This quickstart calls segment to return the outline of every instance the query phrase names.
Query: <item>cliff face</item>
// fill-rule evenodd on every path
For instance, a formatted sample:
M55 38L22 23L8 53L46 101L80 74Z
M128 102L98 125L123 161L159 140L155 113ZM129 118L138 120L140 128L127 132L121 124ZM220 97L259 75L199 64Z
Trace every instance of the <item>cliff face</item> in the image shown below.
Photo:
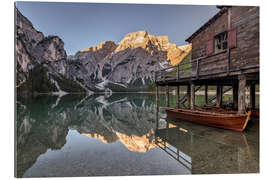
M76 96L70 95L62 96L40 96L40 98L24 99L16 103L18 116L16 125L17 139L16 143L17 151L17 176L22 177L29 168L33 166L40 155L46 153L47 149L56 150L60 150L68 141L67 135L70 130L75 130L81 134L91 138L99 139L102 143L114 143L118 141L122 143L128 150L136 152L146 152L156 147L155 142L155 131L156 125L155 106L152 101L147 100L144 94L136 96L129 96L129 98L123 95L118 95L109 97L101 96Z
M15 48L16 54L17 65L16 69L17 73L17 86L19 86L24 82L25 82L28 77L28 73L27 72L34 67L36 63L35 61L35 57L32 55L34 47L36 46L38 42L42 40L44 37L43 33L36 31L33 26L31 22L26 18L16 9L16 32L17 30L16 37L16 44Z
M118 44L112 41L106 41L94 46L78 51L75 55L67 56L64 46L64 42L58 36L50 36L46 37L34 28L31 22L16 9L16 41L17 83L16 85L18 94L31 93L52 93L79 92L89 92L93 91L97 92L112 91L131 91L135 92L147 90L148 86L152 84L154 80L154 72L165 67L178 64L191 50L190 45L183 48L170 43L167 36L154 36L145 31L140 31L127 34Z
M67 65L66 61L67 57L66 52L64 49L64 43L59 37L55 36L50 36L43 39L35 46L33 54L40 63L46 63L51 64L55 71L63 75L67 74L66 73Z
M116 48L117 46L114 42L110 41L105 41L107 42L103 42L97 46L92 47L82 50L78 52L73 56L69 56L68 59L68 74L69 78L74 79L80 82L86 86L88 88L94 91L98 90L99 89L95 87L98 82L98 81L102 82L102 76L100 73L100 68L104 65L106 57L110 55L111 55Z
M55 93L79 91L82 92L86 90L82 87L76 82L71 81L66 78L67 64L66 60L67 58L66 52L64 49L64 43L59 37L55 36L44 37L43 33L36 30L35 29L30 21L25 17L16 9L16 44L15 48L16 56L16 68L17 82L16 86L18 95L33 93L35 92L40 93Z
M185 51L174 44L169 43L169 40L167 36L154 36L145 31L137 31L139 32L129 33L123 38L118 45L111 41L103 42L97 46L92 47L79 51L75 55L68 58L69 62L69 73L70 78L77 79L93 91L102 91L106 90L113 91L131 91L146 90L147 86L154 81L154 73L155 71L168 66L173 63L179 63L184 57L183 55Z

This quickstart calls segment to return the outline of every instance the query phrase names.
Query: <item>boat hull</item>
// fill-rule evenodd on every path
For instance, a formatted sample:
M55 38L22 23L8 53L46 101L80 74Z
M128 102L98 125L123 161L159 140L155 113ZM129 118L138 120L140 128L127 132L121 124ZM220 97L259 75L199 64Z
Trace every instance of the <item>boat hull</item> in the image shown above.
M243 131L245 128L250 117L251 112L247 112L249 113L244 115L236 114L226 114L209 112L205 111L194 110L180 109L182 108L177 109L171 108L166 108L166 111L168 115L169 116L182 120L205 125L215 127L232 130L237 131Z

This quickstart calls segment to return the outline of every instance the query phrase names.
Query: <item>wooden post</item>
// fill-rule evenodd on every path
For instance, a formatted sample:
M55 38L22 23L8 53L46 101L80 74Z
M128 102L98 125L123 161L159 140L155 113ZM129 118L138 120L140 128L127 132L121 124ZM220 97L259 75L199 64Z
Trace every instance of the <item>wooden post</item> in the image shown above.
M224 105L223 104L223 86L220 86L220 106Z
M199 59L197 59L196 70L196 77L198 80L199 74Z
M227 48L227 75L229 75L230 71L230 48ZM228 30L232 29L231 28L231 8L228 8L228 17L227 15L228 19Z
M157 98L156 99L157 106L156 106L156 130L159 128L159 107L158 107L159 105L158 105L158 86L156 86L157 87ZM157 138L155 137L155 138ZM157 140L155 139L155 140Z
M191 104L190 109L194 109L195 107L195 86L193 82L192 82L190 87L191 91Z
M208 85L205 85L205 105L209 104L208 103Z
M187 106L190 110L191 100L191 89L190 85L191 84L187 85Z
M179 93L179 86L177 86L177 93L176 91L177 98L176 96L177 102L176 101L177 105L178 109L180 106L179 98L180 100L179 96L180 98Z
M250 87L250 106L253 111L255 108L255 84L251 84Z
M246 79L245 75L239 75L238 79L239 79L238 95L238 113L241 114L245 114L246 112L246 106L245 102L246 96L245 98L246 94Z
M169 107L170 103L169 102L169 86L167 84L166 89L166 107Z
M159 105L159 96L158 85L156 85L156 106L158 109Z
M177 70L177 80L179 80L179 65L178 63Z
M233 84L233 104L234 108L236 108L237 110L238 106L238 85L239 87L238 83L234 83L236 84Z
M217 107L221 107L222 103L222 86L217 86L216 95L216 105Z

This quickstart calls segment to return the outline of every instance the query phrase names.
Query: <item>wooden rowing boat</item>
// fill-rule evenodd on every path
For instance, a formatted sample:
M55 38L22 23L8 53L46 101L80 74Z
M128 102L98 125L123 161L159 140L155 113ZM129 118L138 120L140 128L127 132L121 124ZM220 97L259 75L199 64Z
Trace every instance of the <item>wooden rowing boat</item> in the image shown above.
M228 107L221 107L223 108L219 107L206 105L205 106L199 107L195 107L195 109L199 110L203 110L203 111L205 110L215 112L219 112L227 114L236 114L238 113L236 108ZM249 109L246 111L251 111L250 119L255 120L259 120L259 110L257 109Z
M201 124L220 128L238 131L243 131L245 128L250 118L251 112L250 110L247 114L238 114L233 112L229 113L228 111L224 110L224 112L220 111L214 111L213 109L208 111L207 110L197 109L193 110L178 108L166 108L167 115L181 120L183 120Z
M258 110L252 110L251 114L251 118L254 120L259 121L260 115L258 114L260 114Z
M252 116L259 117L259 111L257 110L252 110Z
M196 105L195 109L198 110L210 112L216 113L227 114L235 114L239 113L234 109L230 108L223 108L214 106L204 105L206 106L198 107Z

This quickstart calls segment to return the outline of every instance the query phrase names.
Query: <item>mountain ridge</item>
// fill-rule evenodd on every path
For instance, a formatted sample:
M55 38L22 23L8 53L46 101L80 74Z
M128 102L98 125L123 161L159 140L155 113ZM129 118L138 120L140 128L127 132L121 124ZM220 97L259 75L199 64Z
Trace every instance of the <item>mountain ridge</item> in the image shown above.
M182 48L169 42L168 36L154 36L143 30L126 34L124 38L117 44L113 41L104 41L97 45L80 50L73 55L68 56L64 48L64 42L59 36L49 36L45 37L42 32L37 31L33 26L33 24L16 9L16 47L16 69L17 81L16 86L18 94L49 93L57 94L68 93L86 93L91 94L94 92L107 92L124 91L131 92L146 91L148 86L154 81L154 72L161 69L180 62L189 52L191 48Z

